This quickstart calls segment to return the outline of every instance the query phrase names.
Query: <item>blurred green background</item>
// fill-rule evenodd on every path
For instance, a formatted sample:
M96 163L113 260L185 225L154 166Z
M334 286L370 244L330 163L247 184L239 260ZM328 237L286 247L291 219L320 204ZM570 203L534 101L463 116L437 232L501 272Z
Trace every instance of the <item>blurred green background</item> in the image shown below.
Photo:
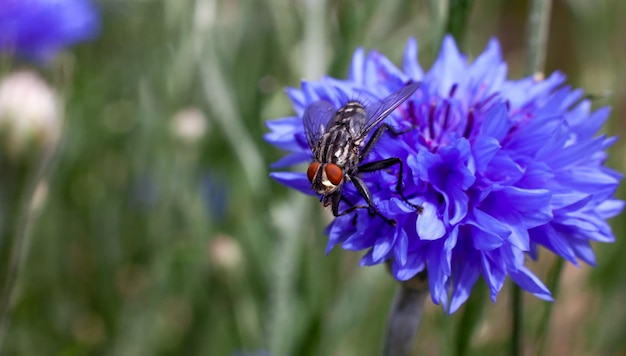
M337 249L325 257L326 238L322 231L331 218L314 198L301 196L270 180L268 165L284 154L263 142L264 120L293 115L284 87L297 86L302 78L314 80L325 74L345 78L353 51L359 46L378 49L399 65L405 42L412 35L419 40L421 65L427 69L434 60L446 26L447 1L202 0L122 1L100 1L104 30L97 41L81 45L62 55L50 68L38 69L64 94L66 115L63 140L47 182L47 197L34 222L29 248L19 275L17 300L1 352L5 355L265 355L377 355L380 351L385 319L396 286L384 267L358 268L359 254ZM626 278L624 218L613 219L617 243L596 246L598 268L565 266L546 333L539 327L547 303L525 295L525 354L536 355L545 339L545 355L622 355L626 353ZM606 132L625 137L623 119L625 115L626 1L560 0L553 4L546 73L563 69L572 85L594 96L594 106L614 106ZM416 348L420 355L463 355L456 337L474 324L466 354L507 354L510 331L508 284L495 305L487 301L484 283L474 287L475 298L451 317L429 301ZM475 0L461 47L471 57L480 53L492 35L500 39L511 78L521 78L525 67L525 26L529 5L526 1ZM176 132L176 117L181 113L206 119L206 134L197 141ZM545 282L555 259L544 250L532 267ZM624 139L611 148L611 167L624 171Z

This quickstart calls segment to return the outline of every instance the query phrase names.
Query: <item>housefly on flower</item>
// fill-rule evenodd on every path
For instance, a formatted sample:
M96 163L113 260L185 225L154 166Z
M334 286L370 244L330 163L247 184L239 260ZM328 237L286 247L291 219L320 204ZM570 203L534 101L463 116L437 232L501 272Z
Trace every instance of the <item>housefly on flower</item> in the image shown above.
M422 207L411 204L401 191L403 168L403 163L400 158L394 157L361 164L387 130L394 135L402 134L387 124L381 122L418 89L420 83L411 83L378 102L367 106L355 100L349 102L337 110L334 106L326 101L316 101L309 105L305 111L303 119L307 140L313 154L313 161L307 169L307 176L311 184L311 189L322 196L322 202L325 207L330 205L334 216L341 216L360 208L367 208L372 213L378 215L391 225L395 225L395 221L383 215L373 202L371 193L359 174L386 169L399 164L399 170L396 190L404 202L421 212ZM368 205L354 205L342 197L342 187L348 181L352 182L358 192ZM339 206L342 199L351 206L340 213ZM375 129L369 141L365 142L368 134Z

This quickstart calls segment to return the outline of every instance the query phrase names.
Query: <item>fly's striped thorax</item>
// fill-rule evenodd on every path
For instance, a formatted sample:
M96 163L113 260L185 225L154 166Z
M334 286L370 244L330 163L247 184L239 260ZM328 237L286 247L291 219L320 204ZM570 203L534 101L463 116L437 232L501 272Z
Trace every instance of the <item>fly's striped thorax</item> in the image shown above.
M350 149L353 145L352 138L344 126L335 126L323 135L320 141L315 157L320 163L334 163L341 167L345 165L348 160L347 154L350 154Z
M318 162L325 163L334 163L343 169L347 172L355 169L359 162L359 150L362 142L354 142L361 134L367 118L367 114L362 104L355 101L351 101L338 110L332 124L322 136L315 152L315 158Z

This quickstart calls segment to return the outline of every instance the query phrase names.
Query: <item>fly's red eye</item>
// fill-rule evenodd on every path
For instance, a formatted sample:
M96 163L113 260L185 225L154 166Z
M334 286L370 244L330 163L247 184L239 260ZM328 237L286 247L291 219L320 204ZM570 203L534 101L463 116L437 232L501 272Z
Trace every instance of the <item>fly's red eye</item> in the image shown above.
M342 169L338 166L332 163L330 163L325 166L325 172L327 177L331 183L335 185L339 185L341 182L343 178L343 173Z
M312 183L316 175L319 168L320 164L319 162L315 162L311 163L307 170L307 176L310 182Z

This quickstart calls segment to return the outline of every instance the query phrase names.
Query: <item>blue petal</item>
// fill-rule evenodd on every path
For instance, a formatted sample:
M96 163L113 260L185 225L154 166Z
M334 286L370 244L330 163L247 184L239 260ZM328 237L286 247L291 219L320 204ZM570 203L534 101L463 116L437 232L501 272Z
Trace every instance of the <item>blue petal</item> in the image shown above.
M515 135L509 135L503 143L503 147L508 150L514 151L518 154L523 155L534 156L552 137L562 126L564 121L563 117L558 117L551 116L547 117L537 117L530 121L526 121L524 125L518 125Z
M577 205L582 203L584 206L591 199L590 195L585 193L569 190L565 190L567 191L553 193L551 198L550 205L551 210L558 210L567 207L569 207L575 204Z
M546 224L546 225L530 230L529 234L532 240L548 248L558 255L566 259L571 263L575 265L578 265L574 251L568 242L569 241L550 224Z
M407 263L408 247L408 241L409 237L404 229L400 229L398 233L399 233L394 251L394 259L398 261L400 265L404 265Z
M479 229L475 227L471 227L471 231L473 243L473 247L478 250L482 250L486 251L495 249L503 245L504 239L496 234Z
M290 188L295 189L299 191L308 195L316 196L315 192L311 188L311 184L307 178L305 173L286 172L273 172L269 174L271 177L280 183Z
M264 139L268 142L284 150L293 151L299 151L306 150L309 149L301 146L296 139L296 134L304 130L301 119L295 116L293 117L288 117L274 120L266 121L265 124L272 132L264 134Z
M499 141L503 140L511 127L511 123L509 119L508 111L505 104L501 101L494 105L484 114L484 118L481 124L479 134L485 136L492 137Z
M458 229L453 229L445 240L430 241L427 254L427 268L428 272L431 296L433 302L437 304L442 303L446 303L448 298L446 286L451 272L451 260L452 250L457 243Z
M409 78L401 71L388 59L386 57L375 51L371 51L366 60L365 66L366 70L365 81L365 87L375 89L383 95L390 94L392 90L399 89L401 86L405 85ZM381 86L380 83L385 83L385 86Z
M534 190L511 187L506 187L501 190L493 192L481 203L481 207L489 214L495 217L503 223L507 225L511 231L509 241L523 251L527 251L530 249L527 229L545 224L552 219L552 213L549 208L549 203L551 195L549 190L539 189Z
M474 100L478 101L487 96L500 89L502 84L506 79L506 75L507 69L506 64L502 62L502 58L500 46L497 40L492 38L487 45L486 49L475 59L468 70L467 77L473 85L465 89L474 96Z
M579 163L585 163L584 160L588 159L591 153L601 150L605 137L601 136L597 138L583 143L579 143L558 149L550 153L548 157L546 157L545 162L550 165L551 168L555 170L560 169Z
M372 259L378 263L382 262L387 259L387 256L395 245L397 234L392 232L391 234L379 237L376 241L373 247L372 252Z
M467 161L470 155L470 151L469 143L464 139L459 139L452 146L441 148L439 152L439 162L433 164L429 170L428 174L428 178L434 187L443 195L447 208L444 212L444 218L449 219L449 224L456 224L464 218L467 212L467 206L469 199L465 190L471 186L475 180L475 178L471 171L464 165Z
M498 141L494 138L485 136L480 137L476 138L472 150L476 166L476 171L480 173L484 172L491 160L500 148L501 147Z
M486 232L492 233L502 238L508 237L511 233L509 229L497 219L481 210L477 208L473 208L466 222L467 224L472 225Z
M506 277L506 273L500 260L499 252L497 249L486 253L481 253L481 265L484 279L490 289L492 302L495 302L498 294L504 284Z
M519 214L523 222L525 227L530 228L544 224L552 219L552 214L549 208L549 204L551 197L550 191L545 189L522 189L514 187L506 187L499 191L491 194L496 195L502 204L500 206L501 210L499 216L509 217L512 213ZM516 218L511 221L516 221Z
M619 183L617 179L604 173L596 167L584 167L578 166L571 169L559 171L555 178L556 181L563 186L585 192L597 192L608 191L611 195Z
M444 274L440 267L442 258L441 254L438 250L437 252L429 253L429 257L426 261L431 299L435 304L445 303L447 299L447 294L445 290L445 284L447 280L448 276Z
M332 86L328 85L330 83L322 82L316 82L302 81L301 88L307 103L311 103L315 101L322 100L326 101L332 104L333 106L338 107L346 103L340 101L337 95L337 91Z
M624 201L615 199L611 199L601 203L601 204L596 207L596 211L602 218L607 219L616 216L622 212L624 208Z
M283 168L289 166L307 161L311 159L311 152L297 152L288 155L275 162L270 165L271 168Z
M499 247L503 244L504 240L511 235L511 231L503 224L493 217L476 208L474 208L468 218L466 223L473 227L470 231L474 249L486 251L494 249Z
M553 179L554 175L551 168L546 164L542 162L536 161L530 161L525 167L524 175L520 181L515 184L521 188L528 189L540 189L546 187L549 181Z
M507 152L498 150L491 160L484 173L485 177L492 183L498 183L504 185L510 185L519 181L523 176L523 170L521 166L511 158Z
M440 52L436 60L428 74L425 77L425 81L430 82L436 90L436 93L443 97L447 97L452 86L457 83L458 79L464 77L466 69L466 57L460 54L452 36L446 35L443 41Z
M329 254L332 249L338 244L342 243L352 236L356 232L355 228L351 225L352 220L352 216L343 215L336 218L328 227L327 232L329 237L325 253Z
M425 260L424 258L425 250L419 250L421 251L416 251L408 255L407 261L405 265L400 265L396 259L392 263L392 272L395 278L401 281L405 281L409 279L414 277L417 273L422 272L425 268Z
M479 276L479 270L472 264L468 264L463 268L461 268L460 274L455 276L453 291L450 302L449 313L454 313L469 297L471 291Z
M548 97L553 90L564 82L566 78L564 74L558 71L553 73L547 78L541 81L536 81L533 76L515 81L509 81L503 84L502 92L502 96L507 98L510 102L513 109L520 108L536 101L538 97Z
M549 96L547 101L542 104L541 107L538 107L535 112L536 116L551 116L555 113L563 111L563 104L570 96L571 90L570 86L566 85L557 89Z
M529 270L523 266L518 266L518 270L509 270L509 274L512 280L516 282L519 286L541 299L548 301L553 301L553 299L550 292L546 286Z
M586 211L575 212L575 211L555 216L554 224L562 230L564 235L571 236L582 239L609 243L614 242L615 238L612 233L610 226L593 212Z
M577 239L571 239L572 246L576 252L576 256L582 260L586 263L591 266L596 266L596 262L595 257L593 250L588 241Z
M380 263L380 261L377 261L373 256L373 250L371 249L360 259L359 264L359 266L372 266Z
M415 38L410 38L407 43L403 58L403 69L406 74L412 79L416 81L420 81L424 75L422 69L417 60L418 58L418 44Z
M342 245L342 249L357 251L370 248L374 245L380 236L390 236L395 230L386 222L378 217L370 218L367 224L361 224L361 226L357 226L358 234L355 234L345 241Z
M469 198L466 193L460 190L451 189L444 194L444 195L448 208L447 210L448 214L449 224L454 225L461 221L466 216L468 207Z
M348 78L351 81L358 85L364 85L365 81L363 77L365 65L364 66L365 60L365 52L363 48L359 47L355 52L353 56L352 62Z
M581 117L580 122L576 123L570 123L572 126L572 130L578 134L580 138L587 138L591 137L600 130L602 126L608 118L611 110L608 106L597 110L588 116ZM568 116L568 120L570 119Z
M435 206L430 203L425 203L422 205L423 209L423 213L419 214L416 222L416 228L418 235L421 240L436 240L444 236L446 230L444 224L438 216Z
M309 105L302 91L298 89L289 87L285 89L285 91L291 100L293 104L294 109L298 117L302 117L306 108Z

